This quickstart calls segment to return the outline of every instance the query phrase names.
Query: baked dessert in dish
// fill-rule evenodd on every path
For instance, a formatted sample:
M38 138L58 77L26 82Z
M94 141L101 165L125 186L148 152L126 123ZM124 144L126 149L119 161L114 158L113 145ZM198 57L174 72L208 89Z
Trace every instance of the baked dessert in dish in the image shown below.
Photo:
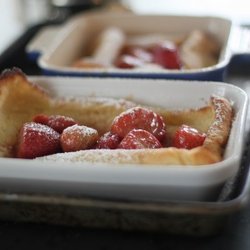
M188 34L183 35L180 37L171 37L166 34L143 34L139 35L131 34L125 34L122 29L114 26L111 26L104 29L85 50L85 55L73 62L72 66L76 68L106 68L131 69L129 70L146 68L171 70L192 69L198 69L208 67L217 64L220 52L220 45L216 38L207 32L200 30L194 30Z
M14 157L17 143L17 138L19 131L24 123L28 121L31 121L34 116L41 113L46 114L53 114L69 116L76 120L80 123L85 124L90 127L95 127L101 134L108 130L112 118L128 108L129 108L135 105L131 102L123 99L115 100L99 97L101 98L91 97L81 98L81 100L66 99L56 99L45 90L29 81L25 75L21 70L15 68L12 70L7 70L3 72L0 78L0 120L5 122L0 123L0 155L4 157Z
M77 98L61 98L34 84L18 69L4 71L0 79L0 116L1 120L0 129L0 156L5 157L13 157L30 158L44 162L53 161L85 162L94 163L138 164L149 165L200 165L216 163L222 160L233 119L233 107L228 99L218 96L212 96L206 105L195 109L174 110L163 107L149 106L139 103L132 99L117 99L104 97L92 96ZM57 130L59 142L56 152L30 157L23 157L22 149L27 145L31 147L35 146L26 141L25 135L38 126ZM181 138L175 135L186 130L186 126L192 130L198 131L198 144L193 143L197 138L191 140L191 146L183 145L175 139ZM108 134L118 135L119 140L114 149L110 147L98 146L102 137ZM72 118L67 126L60 130L55 129L48 120L55 116ZM84 148L78 147L71 149L66 143L68 138L73 135L73 142L78 141L78 134L83 130L88 136L88 142L80 140L80 146L85 143ZM139 148L130 145L139 140L143 147ZM131 141L131 137L137 139ZM150 141L146 140L152 137Z

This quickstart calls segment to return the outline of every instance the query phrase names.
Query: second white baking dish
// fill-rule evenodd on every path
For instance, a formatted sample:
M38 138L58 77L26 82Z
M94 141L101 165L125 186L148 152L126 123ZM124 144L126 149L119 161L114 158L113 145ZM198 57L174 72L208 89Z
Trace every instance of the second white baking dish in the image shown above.
M248 30L234 24L231 20L224 18L209 16L181 16L147 15L139 15L131 13L118 13L102 11L79 14L70 18L67 22L60 25L45 27L37 34L27 46L26 50L29 56L37 61L38 65L46 75L90 76L107 77L159 78L168 79L210 80L223 80L225 72L232 57L236 55L249 55L250 33ZM221 46L221 48L218 62L214 65L207 67L196 69L171 70L155 68L141 68L137 70L110 68L100 69L78 68L73 68L70 66L82 53L86 45L93 42L100 32L107 28L114 26L120 28L128 35L164 34L170 37L180 37L186 35L194 30L200 30L209 33L217 39Z

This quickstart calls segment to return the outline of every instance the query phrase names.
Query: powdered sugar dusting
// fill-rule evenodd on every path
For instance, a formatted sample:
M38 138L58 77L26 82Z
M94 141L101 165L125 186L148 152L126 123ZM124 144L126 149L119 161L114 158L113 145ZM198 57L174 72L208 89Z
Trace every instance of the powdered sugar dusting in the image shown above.
M114 107L117 109L119 109L125 107L134 107L135 105L135 103L126 99L121 98L117 99L108 97L104 97L88 96L84 96L82 97L66 97L59 99L55 99L54 102L57 103L63 102L61 103L68 102L76 102L86 107L95 105L110 106Z
M95 144L98 138L98 131L92 128L86 126L74 125L73 126L66 128L63 132L60 139L63 150L67 152L74 151L82 150L90 147L94 144Z
M47 161L74 162L80 162L99 163L119 164L126 163L139 163L139 158L135 155L129 154L131 153L127 150L112 150L106 149L98 150L92 149L94 150L85 150L74 152L65 153L61 153L43 157L36 158L35 160L43 161Z
M82 125L81 126L76 124L76 125L71 126L65 129L64 132L68 134L77 134L81 135L90 136L97 133L97 131L95 129Z
M57 139L59 138L59 134L51 128L45 125L33 122L29 122L24 125L23 133L23 137L26 137L28 135L33 134L34 137L40 137L46 134L46 136L52 140Z
M214 95L211 99L212 103L214 107L215 117L213 122L209 128L207 132L207 137L205 140L204 144L207 146L211 146L211 148L215 148L216 143L220 145L218 146L224 146L224 144L226 144L228 136L228 131L230 131L231 122L232 110L232 106L229 102L229 101L224 98L215 96Z

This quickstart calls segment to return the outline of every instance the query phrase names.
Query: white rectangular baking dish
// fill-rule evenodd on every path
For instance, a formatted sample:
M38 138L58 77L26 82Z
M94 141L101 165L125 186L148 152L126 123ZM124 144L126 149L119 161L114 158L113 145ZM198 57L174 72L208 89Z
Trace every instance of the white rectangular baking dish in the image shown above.
M232 57L238 55L242 55L241 60L246 60L245 56L247 55L249 60L250 42L250 33L248 30L238 26L228 19L224 18L209 16L189 16L155 15L140 15L132 13L121 13L102 11L94 11L92 12L86 12L72 17L66 22L60 25L50 26L44 27L30 42L25 49L29 57L35 59L40 67L46 75L94 76L101 77L120 77L178 79L201 80L212 80L219 81L223 80L227 68ZM201 30L210 33L218 40L221 45L221 51L218 63L212 66L198 69L171 70L151 68L129 69L118 69L114 68L102 69L80 69L69 67L73 62L80 57L86 45L93 42L101 31L110 26L115 26L122 29L127 35L163 34L172 37L181 37L195 30Z
M0 191L24 192L29 193L57 193L67 195L84 195L105 198L135 200L146 200L155 201L159 200L196 201L207 201L216 200L224 183L237 172L240 163L244 139L246 115L248 102L247 94L241 89L233 85L217 82L206 82L202 84L198 81L142 79L86 78L47 77L30 77L31 81L42 86L56 96L77 97L93 95L104 97L132 97L135 101L152 105L160 105L170 109L193 108L204 106L212 94L223 96L232 101L235 115L228 143L225 152L224 160L218 163L201 167L183 166L154 166L146 167L135 165L124 165L120 167L110 164L89 164L57 162L53 163L30 160L0 158Z

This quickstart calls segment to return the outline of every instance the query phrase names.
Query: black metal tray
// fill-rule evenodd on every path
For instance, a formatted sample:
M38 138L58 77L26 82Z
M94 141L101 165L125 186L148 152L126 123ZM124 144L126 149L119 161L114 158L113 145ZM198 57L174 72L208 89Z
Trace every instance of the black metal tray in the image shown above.
M132 230L161 232L199 236L216 234L220 232L226 227L228 220L233 214L238 212L245 206L248 196L248 191L250 187L249 173L250 151L250 133L247 126L245 151L242 159L242 163L237 175L226 183L218 200L213 202L182 202L178 201L160 202L141 202L106 200L90 197L51 196L40 194L32 195L28 194L0 193L0 219L7 220L48 223L99 228L108 228L126 230ZM39 29L49 23L43 23L30 28L0 56L0 71L15 66L20 68L28 75L41 75L42 73L37 65L29 60L26 55L25 50L26 45ZM229 67L226 81L233 83L246 90L248 85L242 84L237 75L242 68L237 68L237 64L232 63ZM249 72L243 72L246 78L250 79Z

